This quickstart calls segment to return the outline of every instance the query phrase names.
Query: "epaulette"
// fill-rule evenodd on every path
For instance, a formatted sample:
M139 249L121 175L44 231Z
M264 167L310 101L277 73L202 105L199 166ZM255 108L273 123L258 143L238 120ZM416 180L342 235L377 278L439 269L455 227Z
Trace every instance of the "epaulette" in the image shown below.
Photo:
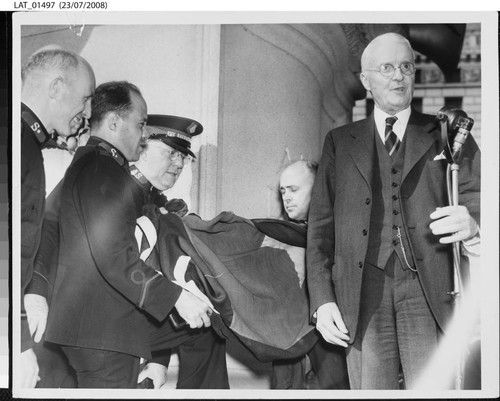
M50 135L45 128L42 122L39 120L31 109L23 103L21 105L21 118L31 130L36 138L40 145L45 146L51 143L48 141L53 141Z
M99 138L91 136L87 142L87 146L94 146L98 154L105 155L113 158L120 166L125 168L129 164L125 158L120 151L110 144Z

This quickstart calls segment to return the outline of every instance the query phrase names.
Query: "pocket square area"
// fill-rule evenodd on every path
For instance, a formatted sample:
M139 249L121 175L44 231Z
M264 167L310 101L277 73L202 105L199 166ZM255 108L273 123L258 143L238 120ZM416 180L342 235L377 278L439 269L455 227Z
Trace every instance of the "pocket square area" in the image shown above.
M444 151L439 154L435 156L433 160L435 161L436 160L441 160L446 159L445 154L444 156Z

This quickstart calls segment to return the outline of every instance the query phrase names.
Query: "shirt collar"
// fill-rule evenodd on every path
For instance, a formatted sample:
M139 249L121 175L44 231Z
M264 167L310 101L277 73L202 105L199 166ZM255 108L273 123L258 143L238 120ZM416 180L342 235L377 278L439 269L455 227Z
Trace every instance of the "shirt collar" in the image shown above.
M407 108L393 115L398 118L393 127L393 130L402 142L411 113L411 107L407 107ZM377 130L383 142L385 142L384 133L385 135L386 118L391 116L383 111L375 105L374 110L374 118Z

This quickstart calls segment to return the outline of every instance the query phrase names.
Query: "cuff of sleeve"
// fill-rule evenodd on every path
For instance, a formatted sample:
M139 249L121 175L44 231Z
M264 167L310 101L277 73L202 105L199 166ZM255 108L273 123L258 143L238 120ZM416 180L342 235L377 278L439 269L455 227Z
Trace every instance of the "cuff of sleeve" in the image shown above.
M148 293L141 307L158 321L160 322L164 320L172 310L182 291L182 288L163 277L160 278L153 281L148 289Z
M335 293L331 287L326 295L320 298L317 298L313 303L311 300L310 316L310 320L313 324L316 320L317 314L317 309L321 306L326 303L333 302L337 303Z
M317 321L317 309L312 315L310 321L313 325L315 325Z
M167 350L157 351L153 351L152 353L152 357L151 362L157 363L162 365L168 367L171 357L171 351L172 350L168 349Z
M467 248L467 247L478 244L480 242L481 238L481 231L480 227L478 227L478 231L476 235L466 240L462 241L464 246Z
M33 348L34 344L34 342L30 334L27 319L26 317L21 317L21 352L23 352L31 348Z
M47 279L42 275L35 271L34 271L32 280L31 281L26 289L25 294L34 294L42 296L48 299L48 289L49 285Z
M481 241L480 228L478 228L478 232L474 237L470 238L467 240L462 241L462 254L468 256L480 256L480 247Z

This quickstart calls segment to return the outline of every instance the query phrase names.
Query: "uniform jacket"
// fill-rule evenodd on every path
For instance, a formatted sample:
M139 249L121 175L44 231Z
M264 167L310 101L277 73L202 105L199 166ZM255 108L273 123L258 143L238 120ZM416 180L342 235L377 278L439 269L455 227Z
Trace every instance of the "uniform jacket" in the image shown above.
M22 314L21 325L21 340L22 352L32 347L33 343L28 327L24 305L24 294L28 292L46 296L47 288L47 283L43 274L39 271L34 269L34 259L39 246L41 229L45 203L45 175L43 162L42 149L45 143L49 139L49 135L42 123L26 105L22 104L21 137L21 290L21 310Z
M336 301L349 331L351 341L354 340L358 321L361 283L369 235L364 235L369 228L372 198L371 188L376 130L373 115L368 118L330 131L326 136L321 160L313 191L309 217L307 263L308 284L311 301L311 313L326 302ZM447 161L439 157L442 151L440 131L434 124L434 117L413 111L405 133L406 151L399 194L404 228L410 241L410 250L416 262L420 281L433 314L440 328L444 328L452 310L452 297L446 293L452 290L453 279L452 246L440 244L429 228L431 220L429 216L436 208L448 205L446 178ZM470 213L479 224L480 152L473 138L469 136L463 148L464 157L459 170L459 203L468 207Z
M56 277L45 340L63 345L110 350L147 358L151 357L148 345L148 319L164 320L179 297L181 289L141 260L135 236L136 219L142 215L142 209L147 199L145 191L130 175L127 163L119 151L100 139L93 137L85 147L79 148L65 175L61 190L59 220L59 251Z

